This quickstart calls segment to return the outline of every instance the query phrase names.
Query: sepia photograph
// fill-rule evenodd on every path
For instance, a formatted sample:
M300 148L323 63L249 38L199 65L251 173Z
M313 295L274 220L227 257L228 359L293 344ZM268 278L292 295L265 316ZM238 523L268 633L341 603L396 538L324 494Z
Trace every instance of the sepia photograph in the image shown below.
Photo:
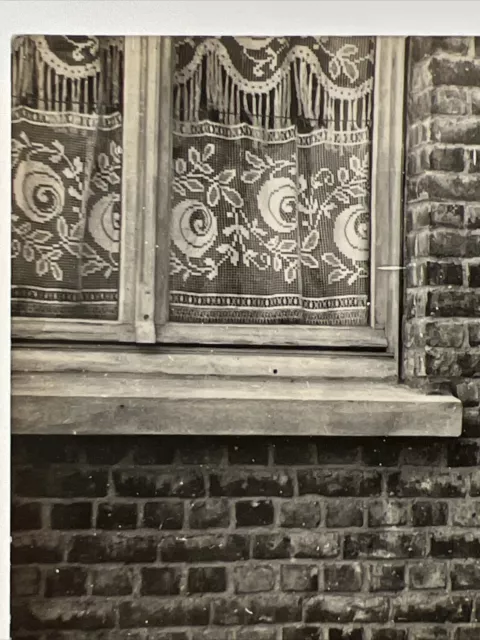
M11 403L8 429L9 507L9 592L10 640L480 640L480 37L455 31L400 32L392 19L390 33L364 18L363 25L322 23L321 15L295 26L295 2L237 2L266 14L258 28L221 30L202 15L162 28L159 16L144 34L134 24L135 4L151 16L169 2L98 2L114 11L131 3L133 11L122 32L98 18L94 32L66 20L39 32L17 29L9 40L8 161L10 237L3 250L9 261ZM267 28L269 15L286 12L290 6L290 29ZM215 6L228 13L228 0L177 4ZM401 3L412 13L416 2L369 2L369 6ZM429 12L453 3L422 2ZM329 3L297 2L302 8ZM95 14L94 2L80 3Z

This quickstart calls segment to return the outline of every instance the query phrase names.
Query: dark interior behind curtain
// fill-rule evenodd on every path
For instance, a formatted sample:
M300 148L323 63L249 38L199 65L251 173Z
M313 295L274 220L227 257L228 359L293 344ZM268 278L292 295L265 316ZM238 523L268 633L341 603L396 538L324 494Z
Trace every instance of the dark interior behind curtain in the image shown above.
M12 47L12 315L28 317L114 320L118 318L122 169L123 53L123 38L74 36L23 36L13 39Z

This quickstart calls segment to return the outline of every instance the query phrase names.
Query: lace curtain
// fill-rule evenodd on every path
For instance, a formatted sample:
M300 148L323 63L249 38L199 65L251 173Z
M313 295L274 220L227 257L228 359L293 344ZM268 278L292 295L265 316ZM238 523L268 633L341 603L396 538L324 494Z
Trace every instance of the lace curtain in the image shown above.
M370 159L374 61L374 39L365 37L217 38L176 38L174 88L174 168L171 235L170 319L181 322L274 323L329 325L362 325L368 323Z
M122 142L123 39L107 37L49 36L29 36L14 38L12 52L12 310L14 316L77 318L113 320L118 317Z
M374 56L374 38L280 38L174 38L175 55L173 126L174 131L170 271L170 319L178 322L283 323L358 325L368 322L370 157ZM113 320L118 317L120 241L121 235L123 39L114 37L30 36L15 38L12 53L12 314L20 316L102 319Z

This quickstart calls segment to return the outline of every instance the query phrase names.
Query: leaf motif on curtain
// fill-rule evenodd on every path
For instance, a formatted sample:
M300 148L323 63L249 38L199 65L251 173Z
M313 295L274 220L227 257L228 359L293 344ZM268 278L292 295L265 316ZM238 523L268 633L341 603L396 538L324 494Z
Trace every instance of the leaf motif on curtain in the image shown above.
M368 323L370 200L370 162L374 45L372 38L224 38L177 38L174 80L174 172L172 195L170 318L182 322L270 323L357 325Z
M123 39L105 38L73 36L26 36L15 39L12 50L12 292L12 313L16 316L117 319L118 305L121 215Z

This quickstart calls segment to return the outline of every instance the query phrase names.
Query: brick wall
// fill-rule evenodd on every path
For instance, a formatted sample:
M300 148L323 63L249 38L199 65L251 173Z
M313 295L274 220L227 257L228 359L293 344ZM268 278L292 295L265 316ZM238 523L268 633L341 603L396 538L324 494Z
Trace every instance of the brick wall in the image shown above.
M15 437L13 443L13 496L12 605L14 638L33 640L409 640L480 640L480 421L479 417L480 307L480 161L474 153L480 143L480 48L473 38L412 39L409 76L408 167L406 218L405 373L408 381L447 384L464 402L464 437L455 440L306 438L290 439Z
M422 441L330 439L251 439L28 437L14 439L13 600L14 637L47 640L188 640L222 640L226 638L267 640L476 640L480 637L480 560L480 498L480 471L472 460L480 446L455 440Z
M404 348L405 377L416 382L426 379L451 385L465 404L465 435L479 435L478 386L475 377L480 373L480 38L449 38L413 38L410 44L409 87L407 95L408 124L407 129L407 181L405 229L406 281Z

